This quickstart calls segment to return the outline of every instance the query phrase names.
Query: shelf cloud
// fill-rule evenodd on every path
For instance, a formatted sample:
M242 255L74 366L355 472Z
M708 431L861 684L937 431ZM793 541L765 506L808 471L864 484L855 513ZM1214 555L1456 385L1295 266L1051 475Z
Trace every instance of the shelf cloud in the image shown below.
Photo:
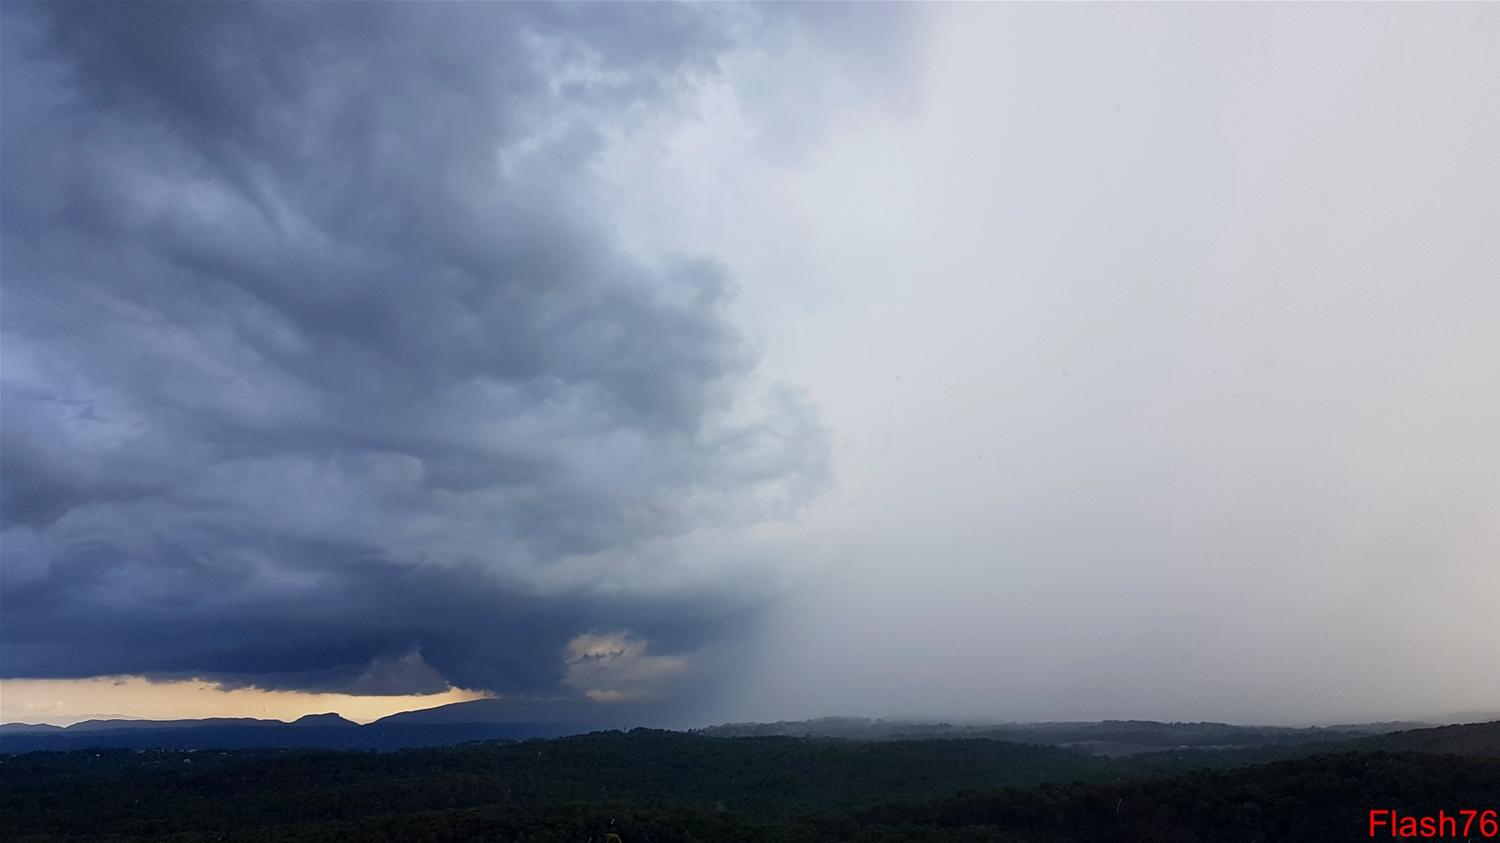
M624 5L211 4L87 5L6 6L4 86L4 676L57 678L115 674L209 678L229 686L379 694L429 693L449 685L522 695L593 686L563 652L599 630L623 630L621 641L668 654L633 657L624 678L655 671L755 612L757 597L713 574L679 579L680 538L704 529L728 530L789 517L828 485L827 438L812 402L793 385L755 379L757 354L726 314L737 285L713 254L628 255L599 206L593 164L609 133L630 133L682 108L684 91L719 72L720 54L757 33L833 31L827 11Z

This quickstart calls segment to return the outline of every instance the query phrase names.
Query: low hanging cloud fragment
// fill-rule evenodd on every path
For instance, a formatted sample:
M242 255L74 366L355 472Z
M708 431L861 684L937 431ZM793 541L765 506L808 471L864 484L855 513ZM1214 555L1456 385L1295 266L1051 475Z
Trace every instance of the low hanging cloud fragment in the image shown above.
M659 697L667 684L690 669L687 658L677 655L656 655L648 652L650 643L627 632L604 633L586 633L570 640L564 650L564 659L567 666L564 684L582 691L587 698L602 702L646 701Z

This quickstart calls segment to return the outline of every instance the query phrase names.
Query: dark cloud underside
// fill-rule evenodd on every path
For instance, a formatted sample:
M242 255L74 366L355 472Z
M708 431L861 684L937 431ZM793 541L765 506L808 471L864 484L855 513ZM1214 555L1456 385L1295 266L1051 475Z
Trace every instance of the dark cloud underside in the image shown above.
M231 684L400 694L452 683L515 693L556 689L566 641L590 629L630 629L666 652L694 650L743 618L749 600L669 587L673 537L705 525L749 523L786 514L820 486L825 470L823 436L805 404L790 390L758 395L747 386L756 359L725 316L733 285L713 260L689 257L650 265L624 255L601 216L589 167L607 125L629 129L633 115L671 107L689 79L716 72L716 56L748 22L740 12L673 5L177 4L6 6L3 132L3 358L4 676L61 677L120 673L214 677ZM612 572L654 568L665 575L621 582Z

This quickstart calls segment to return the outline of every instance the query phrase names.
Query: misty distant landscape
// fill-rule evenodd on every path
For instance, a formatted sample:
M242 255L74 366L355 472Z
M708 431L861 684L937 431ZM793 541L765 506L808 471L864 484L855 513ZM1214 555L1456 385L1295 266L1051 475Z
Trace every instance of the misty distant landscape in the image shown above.
M0 4L0 841L258 841L1288 843L1424 838L1500 840L1500 3L790 2L8 0Z
M501 700L483 700L391 715L360 725L333 713L307 715L290 722L251 718L214 718L198 720L87 720L64 727L21 723L0 724L0 752L21 752L108 748L191 750L258 748L315 748L382 751L495 739L517 740L559 737L598 731L608 726L557 720L558 716L589 714L575 705L558 704L547 719L523 719L526 713L536 714L538 707ZM1333 744L1424 727L1419 723L1378 723L1306 728L1239 726L1216 723L1163 723L1151 721L1109 721L1090 723L955 724L914 720L829 717L806 721L726 724L689 730L690 734L715 738L790 737L874 741L938 739L988 740L1054 746L1088 755L1121 756L1169 750L1221 750Z

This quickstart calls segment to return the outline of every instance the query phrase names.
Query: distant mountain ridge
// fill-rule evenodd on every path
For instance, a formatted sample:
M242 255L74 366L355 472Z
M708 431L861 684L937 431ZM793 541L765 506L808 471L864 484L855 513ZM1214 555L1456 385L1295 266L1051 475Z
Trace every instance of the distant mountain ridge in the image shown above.
M0 727L0 753L69 750L87 748L176 749L308 748L386 750L445 745L484 740L527 740L655 725L650 708L628 703L599 703L583 698L538 699L516 698L486 698L397 713L362 726L335 713L309 714L291 722L256 718L221 718L158 720L87 720L64 728L42 724L8 724Z
M827 717L810 720L769 723L730 723L693 730L700 734L717 737L750 737L775 736L843 738L853 740L905 740L930 738L981 739L1059 746L1097 755L1127 755L1173 749L1217 749L1343 742L1429 724L1397 723L1359 724L1334 727L1296 727L1239 725L1211 722L1171 722L1132 720L1107 720L1094 722L978 723L961 724L845 717Z
M501 713L493 708L440 712L428 720L420 716L425 712L409 712L362 726L335 713L309 714L292 721L252 718L208 718L193 720L90 720L63 727L41 724L6 724L0 727L0 753L105 748L184 750L201 749L303 748L366 750L386 750L447 745L482 740L517 740L558 737L590 731L593 727L571 723L536 721L484 721L480 715Z
M42 733L63 731L65 727L49 724L37 724L17 722L0 724L0 734Z
M344 718L336 713L306 714L289 724L297 727L344 728L359 728L360 724Z
M307 715L291 722L252 718L209 718L198 720L88 720L67 727L18 723L0 725L0 753L106 748L183 750L211 749L292 748L384 750L451 745L465 742L554 738L600 731L620 731L640 726L641 711L629 705L602 705L583 700L484 699L395 714L362 726L333 712ZM975 739L1057 747L1093 756L1145 756L1174 752L1210 753L1214 757L1260 752L1297 755L1307 751L1384 750L1500 756L1500 722L1412 729L1402 722L1304 728L1148 721L1055 722L995 724L954 724L832 716L806 721L722 724L688 731L693 735L712 738L776 737L831 738L860 741L899 741L941 739Z
M34 724L20 723L0 724L0 733L50 733L67 732L71 733L134 730L155 731L173 729L218 728L224 727L243 728L275 728L292 726L355 727L360 725L335 713L308 714L291 722L272 719L252 718L215 718L156 720L132 718L84 720L65 727L48 724Z
M1500 758L1500 719L1492 722L1460 724L1402 731L1366 738L1356 742L1352 748L1398 752L1409 751L1440 754L1452 754L1496 758Z
M533 722L571 725L582 731L626 729L649 724L649 712L636 705L615 703L602 704L585 699L552 699L486 698L397 713L379 719L370 725L416 724L460 724Z
M65 728L69 731L89 731L135 729L153 730L166 729L211 727L277 727L290 725L284 721L268 719L241 717L243 718L218 718L155 720L129 719L109 720L88 720L79 722Z

